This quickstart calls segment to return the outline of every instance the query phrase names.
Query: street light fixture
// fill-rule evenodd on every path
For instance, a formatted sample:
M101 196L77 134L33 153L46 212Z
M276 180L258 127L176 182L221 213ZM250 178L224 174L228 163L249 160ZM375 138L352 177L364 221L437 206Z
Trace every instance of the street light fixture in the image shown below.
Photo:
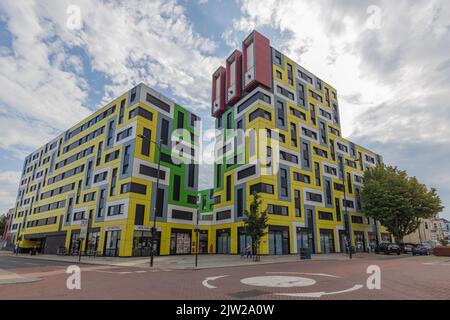
M139 134L138 137L143 139L149 142L150 143L154 143L155 145L158 149L159 154L158 159L157 174L156 191L155 204L154 213L153 226L151 230L152 238L151 242L150 259L150 267L153 267L154 257L154 253L156 245L156 226L157 208L156 204L159 187L160 171L161 148L161 139L158 143L152 140L148 137L141 134Z

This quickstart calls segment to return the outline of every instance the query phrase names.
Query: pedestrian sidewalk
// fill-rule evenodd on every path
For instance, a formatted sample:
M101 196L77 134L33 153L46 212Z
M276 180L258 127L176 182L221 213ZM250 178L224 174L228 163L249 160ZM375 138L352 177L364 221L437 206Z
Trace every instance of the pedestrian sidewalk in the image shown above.
M239 255L226 255L215 254L211 255L198 255L198 269L229 267L279 263L294 262L305 262L309 260L300 260L299 255L261 256L260 262L255 262L250 258L248 259ZM125 267L149 268L150 257L88 257L82 256L80 264L89 264ZM179 255L177 256L154 256L154 268L162 270L172 270L195 269L195 255ZM42 254L33 256L26 254L15 255L11 252L5 251L0 251L0 255L6 255L14 257L62 262L70 264L78 264L79 256L63 256ZM348 255L336 253L337 254L313 254L311 259L315 261L349 260ZM355 258L364 258L369 257L372 255L361 253L352 255Z

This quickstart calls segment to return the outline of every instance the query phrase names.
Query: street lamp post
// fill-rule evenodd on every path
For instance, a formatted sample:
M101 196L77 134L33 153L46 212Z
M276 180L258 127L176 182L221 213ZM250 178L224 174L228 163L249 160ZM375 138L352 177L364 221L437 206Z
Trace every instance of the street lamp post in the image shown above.
M344 200L345 216L345 220L347 235L347 246L350 260L351 258L352 260L351 240L350 221L350 220L348 212L347 203L345 180L345 173L343 159L342 157L340 163L340 168L342 175L343 186L344 192Z
M195 265L196 269L198 265L198 261L199 243L199 219L200 211L199 209L201 201L200 199L200 195L198 195L197 198L197 205L196 224L196 239L195 258Z
M352 259L352 250L351 245L352 247L351 234L351 220L349 214L347 205L346 188L345 183L346 185L346 177L344 167L344 157L341 157L340 165L340 169L342 174L342 179L344 187L344 198L345 214L346 220L345 218L347 233L347 239L349 255L349 258ZM360 160L360 158L353 160L349 160L355 163Z
M344 157L341 157L341 162L340 160L341 166L342 178L342 182L344 185L344 198L345 214L347 225L347 234L348 252L348 256L351 260L353 258L352 253L352 244L351 231L350 229L351 225L351 221L350 217L348 213L347 200L347 193L345 189L345 178L344 161ZM361 160L361 158L358 158L354 160L349 160L356 164L356 162Z
M150 259L150 267L153 267L154 257L154 252L156 245L156 226L157 208L156 204L157 200L159 187L160 171L161 148L161 140L157 143L152 140L148 137L143 135L139 135L137 136L149 142L150 143L154 143L156 147L157 146L159 154L158 158L157 175L156 189L155 200L154 217L153 222L153 226L151 230L152 238L151 242Z

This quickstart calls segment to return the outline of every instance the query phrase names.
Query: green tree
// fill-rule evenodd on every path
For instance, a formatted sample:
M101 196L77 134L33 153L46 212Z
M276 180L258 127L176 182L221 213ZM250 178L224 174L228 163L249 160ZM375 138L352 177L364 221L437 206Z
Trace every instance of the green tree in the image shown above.
M6 224L7 219L6 215L2 215L1 217L0 215L0 237L4 236L3 235L3 234Z
M363 210L367 216L371 217L377 220L393 234L397 243L401 243L404 236L414 232L419 226L422 219L431 218L435 216L444 209L435 188L428 190L426 186L418 181L416 177L408 177L407 173L394 167L381 164L365 172L365 184L360 193Z
M250 211L245 210L245 217L243 221L244 223L245 233L251 237L252 241L253 251L254 255L254 261L259 261L259 255L258 255L261 239L266 233L268 217L267 210L262 211L260 210L261 202L260 197L258 193L254 192L253 194L253 199L250 205Z

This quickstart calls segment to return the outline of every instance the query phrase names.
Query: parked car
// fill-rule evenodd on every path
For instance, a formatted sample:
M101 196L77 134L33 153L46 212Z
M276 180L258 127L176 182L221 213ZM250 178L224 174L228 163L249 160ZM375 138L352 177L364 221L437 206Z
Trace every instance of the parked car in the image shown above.
M419 244L414 247L412 253L414 255L430 255L432 252L432 247L426 244Z
M413 249L415 245L411 243L402 243L404 244L400 244L401 252L406 254L408 253L412 253Z
M402 254L401 253L401 249L397 244L391 243L381 243L380 245L375 248L375 253L380 253L389 254L394 253L398 255Z

